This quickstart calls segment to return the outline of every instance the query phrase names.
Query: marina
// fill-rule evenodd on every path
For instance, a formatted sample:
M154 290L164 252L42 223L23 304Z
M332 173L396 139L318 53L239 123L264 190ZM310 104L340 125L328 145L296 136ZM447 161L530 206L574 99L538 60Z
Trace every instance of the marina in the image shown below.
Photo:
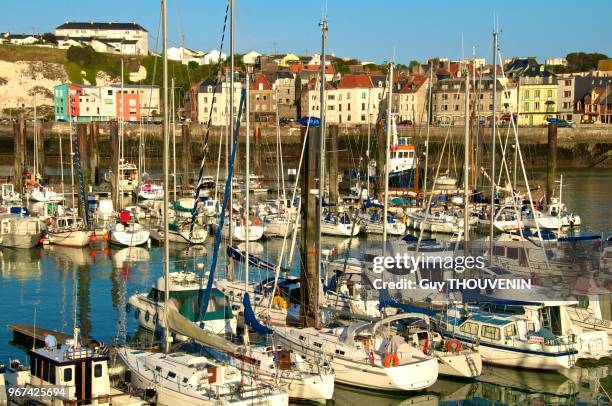
M171 47L177 28L167 0L160 1L156 50L148 49L153 35L138 23L66 22L36 41L8 33L0 36L0 59L6 47L27 47L62 58L43 62L44 79L52 62L67 61L67 78L40 97L54 102L49 111L32 92L32 120L24 104L9 114L12 153L3 158L0 215L0 340L0 405L269 405L531 405L558 404L609 405L612 401L612 220L608 143L590 149L587 168L564 168L558 143L579 120L580 129L596 124L609 136L608 75L612 62L605 54L570 54L538 64L535 58L502 58L505 47L496 15L487 58L465 57L456 62L441 57L399 64L395 51L380 64L335 57L336 21L327 19L327 4L308 35L320 42L313 56L269 54L236 52L250 27L240 16L249 6L227 0L217 49L206 53L183 47ZM528 130L547 137L545 155L524 144L518 135ZM282 137L284 126L295 139L292 146ZM570 104L571 90L578 89L583 97ZM56 137L47 139L47 129L62 128ZM41 113L62 125L45 125ZM100 66L113 72L100 78ZM35 49L46 42L50 51Z

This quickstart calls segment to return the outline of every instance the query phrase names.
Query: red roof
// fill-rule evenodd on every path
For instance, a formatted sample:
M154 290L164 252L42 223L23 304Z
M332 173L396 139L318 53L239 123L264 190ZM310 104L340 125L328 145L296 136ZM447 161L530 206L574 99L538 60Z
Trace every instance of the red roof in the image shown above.
M263 85L261 90L272 90L271 84L263 73L258 73L256 74L255 74L251 85L251 89L254 90L259 90L260 86L261 83Z
M347 74L343 76L338 84L338 89L361 88L373 88L372 82L369 75L365 74Z
M320 69L320 65L307 65L300 63L296 63L289 66L291 73L295 75L299 73L299 72L303 70L312 71L319 71ZM325 66L325 73L328 74L334 74L335 72L333 65L330 64Z
M413 93L417 91L423 84L427 82L428 78L426 76L418 74L410 74L408 77L406 82L400 91L400 93Z

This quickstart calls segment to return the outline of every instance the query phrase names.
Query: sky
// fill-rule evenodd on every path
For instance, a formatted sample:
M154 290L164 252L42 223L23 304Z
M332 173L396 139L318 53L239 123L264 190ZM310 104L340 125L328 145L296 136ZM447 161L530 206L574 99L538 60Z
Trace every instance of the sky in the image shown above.
M235 0L236 50L240 53L255 50L261 53L290 52L301 54L319 52L321 46L319 22L324 15L329 22L328 51L340 57L349 57L380 63L391 59L406 64L413 59L421 61L427 57L434 56L454 58L471 57L474 46L478 57L492 58L491 33L497 18L500 35L500 51L503 58L514 56L536 56L541 63L547 57L558 57L574 51L599 52L612 56L612 31L604 16L612 16L612 0L591 0L580 2L565 0L511 0L463 0L319 0L285 1L277 0ZM9 31L15 33L52 32L55 27L66 21L137 21L149 31L152 50L159 32L160 0L3 0L3 12L0 16L0 32ZM221 37L226 0L168 0L168 46L180 45L183 39L186 47L205 50L218 49ZM226 36L226 50L229 44Z

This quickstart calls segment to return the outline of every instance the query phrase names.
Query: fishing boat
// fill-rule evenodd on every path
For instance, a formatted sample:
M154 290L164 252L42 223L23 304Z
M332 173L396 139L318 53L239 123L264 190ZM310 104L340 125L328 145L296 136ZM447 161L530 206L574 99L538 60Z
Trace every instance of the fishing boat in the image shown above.
M438 363L435 357L426 355L397 335L389 333L382 323L357 322L345 327L317 329L313 328L274 327L275 340L287 348L302 353L307 359L314 360L318 359L323 355L331 358L331 364L335 372L336 382L373 390L394 391L412 391L424 389L434 384L438 376Z
M396 124L396 114L391 114L391 130L392 136L388 167L389 169L388 180L390 188L401 189L414 189L419 186L415 184L415 180L423 176L417 176L418 169L418 158L416 152L416 147L410 141L409 137L399 137Z
M334 236L349 237L357 236L361 230L361 226L358 224L354 224L348 213L343 212L336 216L328 211L325 215L320 226L321 234Z
M212 289L212 297L206 312L200 318L199 302L203 287L207 282L193 272L170 272L169 277L169 298L177 302L180 314L202 329L217 334L236 334L237 319L233 316L231 305L227 297L217 289ZM130 297L128 302L141 326L150 331L159 331L161 326L158 321L163 320L163 313L165 308L164 291L165 278L163 276L158 278L148 293L138 293Z
M10 214L0 215L0 246L12 248L22 248L27 249L40 245L45 231L44 223L38 219L33 217Z
M139 224L129 211L123 211L118 214L117 221L108 227L107 232L107 239L112 244L131 247L142 245L147 243L150 237L149 231Z
M17 362L13 362L8 370L3 375L6 388L20 389L23 396L9 396L10 404L29 405L33 404L53 406L67 404L143 406L147 404L141 400L111 386L109 375L109 362L108 349L100 346L93 342L88 346L82 346L76 339L69 339L55 348L38 348L30 350L28 354L30 362L30 366L24 366ZM50 396L36 396L44 391ZM17 392L9 391L8 394Z
M0 199L4 204L11 203L21 203L21 197L20 193L16 192L12 183L3 183L1 186L1 194Z
M89 245L93 233L87 229L83 220L79 217L67 215L49 218L47 224L48 228L47 232L51 242L53 244L71 247L84 247Z
M369 217L367 216L362 217L361 221L363 222L366 234L383 234L383 225L381 217L378 212L373 212ZM406 224L400 221L393 216L389 215L387 218L387 224L386 231L388 235L404 235L406 231Z

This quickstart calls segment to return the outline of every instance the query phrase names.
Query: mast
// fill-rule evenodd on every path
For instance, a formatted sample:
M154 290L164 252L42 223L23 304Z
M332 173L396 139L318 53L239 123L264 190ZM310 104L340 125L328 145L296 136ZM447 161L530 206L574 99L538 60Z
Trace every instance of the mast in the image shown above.
M235 60L234 56L235 52L234 12L235 0L230 0L230 72L229 109L230 113L229 136L233 136L234 132L234 78ZM229 232L229 245L233 246L233 230L234 228L232 210L233 212L233 179L230 179L229 186L229 216L228 220ZM226 278L229 280L233 280L233 263L229 257L226 263ZM225 208L221 208L222 212L222 216ZM228 138L228 147L230 142ZM227 173L229 174L229 165ZM248 235L247 237L247 246L248 244Z
M38 178L38 129L37 114L36 97L36 93L34 93L34 110L33 108L34 116L33 131L34 145L33 162L35 182Z
M430 61L430 73L428 91L428 108L427 127L425 151L425 161L424 176L423 183L424 181L423 192L423 203L425 203L425 198L427 191L428 162L429 141L430 137L430 123L432 115L432 98L433 76L433 63L434 62Z
M366 160L366 171L365 169L366 177L366 188L368 199L370 195L369 168L370 170L370 148L371 126L370 110L371 100L371 87L368 90L368 95L367 118L368 122L367 133L367 137ZM361 202L362 197L358 196ZM361 190L360 188L357 190Z
M75 197L74 188L75 184L74 179L74 160L73 141L74 143L73 137L77 137L72 131L73 127L71 124L70 137L70 163L71 185L72 208L72 216L74 220L75 214Z
M61 187L62 197L66 196L65 195L64 184L64 170L63 161L62 140L62 136L60 132L59 137L59 147L60 163L60 167Z
M324 162L323 162L325 151L325 109L326 105L325 101L326 79L325 73L326 55L326 37L328 29L328 21L324 19L318 24L321 28L321 73L320 100L320 129L319 152L320 159L319 162L319 183L318 187L319 195L319 202L317 213L317 247L316 254L317 274L320 274L322 267L321 242L321 223L323 219L324 187Z
M246 183L246 192L245 211L246 217L245 226L246 244L245 251L246 255L245 266L245 292L249 292L248 281L249 281L250 241L250 226L249 222L250 206L250 136L250 94L249 89L250 85L248 68L245 77L246 99L246 106L245 110L246 114L246 167L245 171ZM244 342L247 346L249 342L248 328L244 328Z
M168 216L168 206L169 202L168 195L169 148L168 93L168 68L167 45L167 7L166 0L162 0L162 24L163 46L163 187L164 191L163 200L163 226L164 230L163 259L164 281L164 297L168 298L169 288L169 242L168 237L169 233ZM170 332L167 326L168 300L166 308L164 312L163 349L164 353L167 353L169 349Z
M393 84L393 73L394 65L392 61L390 65L388 88L387 121L387 130L385 158L385 184L384 195L383 218L383 256L386 252L387 234L388 197L389 181L390 144L391 134L392 106Z
M496 115L497 93L497 62L498 34L495 30L493 33L493 97L492 104L493 108L492 115L492 139L491 162L491 185L490 219L489 236L490 240L489 251L489 260L491 264L492 262L494 245L494 228L493 221L495 214L495 160L496 138Z
M173 149L172 147L173 155L173 195L174 201L177 201L177 194L176 171L176 136L175 123L176 119L175 104L175 88L174 77L172 77L171 86L172 91L171 94L172 128L172 137Z
M464 224L464 240L466 243L469 239L469 187L470 147L470 121L469 112L470 108L469 105L470 101L469 92L469 84L470 86L469 74L466 74L465 83L465 123L464 146L464 178L463 176L464 184L464 214L463 218ZM465 255L467 256L467 244L464 244Z
M123 132L124 128L123 121L124 109L124 105L125 99L124 94L123 59L121 57L121 84L120 91L121 95L119 99L120 103L119 131L118 151L119 155L117 162L116 184L117 194L116 192L117 200L117 209L119 210L121 207L122 192L120 183L123 177L121 171L122 160L123 152Z

